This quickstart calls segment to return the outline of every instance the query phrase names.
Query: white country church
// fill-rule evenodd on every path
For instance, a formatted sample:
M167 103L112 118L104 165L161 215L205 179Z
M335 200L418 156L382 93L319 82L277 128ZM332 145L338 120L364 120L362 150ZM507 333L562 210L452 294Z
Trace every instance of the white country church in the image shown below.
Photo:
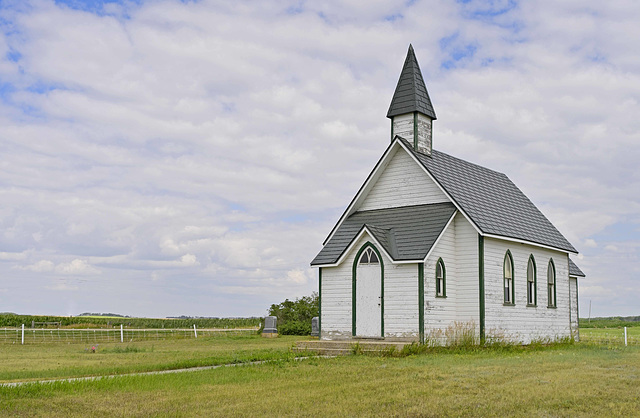
M506 175L432 149L433 122L436 116L413 50L410 46L387 116L391 119L391 143L327 238L311 265L319 268L320 318L320 337L324 340L363 338L421 341L461 325L473 328L476 338L502 337L515 342L529 343L533 340L578 337L578 277L585 276L568 256L578 252Z

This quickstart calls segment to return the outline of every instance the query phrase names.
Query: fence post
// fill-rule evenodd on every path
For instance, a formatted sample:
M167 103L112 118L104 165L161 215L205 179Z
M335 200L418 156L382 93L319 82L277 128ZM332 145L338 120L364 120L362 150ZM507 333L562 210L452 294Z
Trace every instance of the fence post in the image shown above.
M624 330L624 336L625 346L627 346L627 328L625 325Z
M196 324L193 325L195 338L197 338L197 333Z
M21 344L24 345L24 324L22 324L22 333Z
M121 344L123 341L123 325L122 323L120 328Z

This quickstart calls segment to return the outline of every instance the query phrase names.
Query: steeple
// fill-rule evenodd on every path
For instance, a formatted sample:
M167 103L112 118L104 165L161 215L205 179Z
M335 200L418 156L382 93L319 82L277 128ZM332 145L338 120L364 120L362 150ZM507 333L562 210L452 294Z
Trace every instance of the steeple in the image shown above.
M418 63L412 45L410 45L398 83L393 96L387 115L391 120L391 139L398 135L412 143L417 151L430 155L432 148L432 121L437 119Z

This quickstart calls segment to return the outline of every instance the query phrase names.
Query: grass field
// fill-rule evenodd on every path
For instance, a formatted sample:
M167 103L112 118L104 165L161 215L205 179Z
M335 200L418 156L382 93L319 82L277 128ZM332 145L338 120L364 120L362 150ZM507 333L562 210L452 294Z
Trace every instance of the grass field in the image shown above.
M594 342L602 344L624 344L624 328L585 328L580 330L580 336L584 342ZM640 345L640 327L627 327L627 339L629 345Z
M192 416L336 415L487 416L507 415L522 416L604 416L617 415L638 416L640 401L640 348L581 344L508 350L447 351L401 358L354 356L331 359L316 358L294 362L288 349L296 338L263 339L257 336L246 337L167 341L99 346L96 354L87 353L82 345L57 345L1 346L0 381L105 374L264 359L274 359L274 363L169 375L121 377L109 380L36 384L12 388L0 387L0 415L9 416L149 415Z
M102 375L149 371L273 359L280 359L290 357L289 349L295 341L295 337L282 337L275 339L263 339L256 334L247 336L188 339L175 339L130 343L109 343L96 345L96 353L91 352L92 343L78 344L59 344L53 343L31 344L0 344L0 354L2 358L0 365L0 382L20 380L45 379Z

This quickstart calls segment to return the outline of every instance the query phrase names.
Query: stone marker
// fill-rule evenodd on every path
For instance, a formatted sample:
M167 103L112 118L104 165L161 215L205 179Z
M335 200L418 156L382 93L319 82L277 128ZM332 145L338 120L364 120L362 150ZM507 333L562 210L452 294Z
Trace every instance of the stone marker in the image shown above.
M311 321L311 328L312 326L311 335L313 337L319 337L319 318L317 317L313 317Z
M277 337L278 336L276 323L277 325L277 317L275 316L269 316L265 318L265 326L262 332L262 337L271 338Z

